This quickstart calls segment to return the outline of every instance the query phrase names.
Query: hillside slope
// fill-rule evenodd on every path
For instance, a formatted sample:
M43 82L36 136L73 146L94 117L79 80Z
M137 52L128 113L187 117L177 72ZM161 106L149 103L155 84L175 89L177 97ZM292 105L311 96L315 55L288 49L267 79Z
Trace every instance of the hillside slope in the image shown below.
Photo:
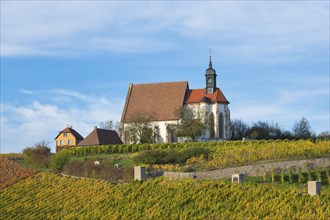
M122 219L240 219L244 218L253 219L263 218L268 219L327 219L330 215L330 186L322 186L321 196L312 196L306 195L306 188L295 185L267 184L250 184L237 185L219 180L196 180L188 179L171 181L163 178L151 179L145 182L134 182L127 184L111 185L103 181L82 179L75 179L47 173L40 173L1 191L0 214L0 219Z

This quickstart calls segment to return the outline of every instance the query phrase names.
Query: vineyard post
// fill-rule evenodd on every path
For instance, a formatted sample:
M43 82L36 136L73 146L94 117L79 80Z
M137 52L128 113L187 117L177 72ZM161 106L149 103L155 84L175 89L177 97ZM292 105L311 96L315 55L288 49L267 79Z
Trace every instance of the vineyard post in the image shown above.
M232 174L232 183L239 183L239 184L243 183L244 179L244 174Z
M308 181L308 194L312 196L316 195L320 195L321 183L322 182L316 181Z
M147 179L146 167L142 166L138 166L134 167L134 180L138 180L141 181L141 180L143 181Z

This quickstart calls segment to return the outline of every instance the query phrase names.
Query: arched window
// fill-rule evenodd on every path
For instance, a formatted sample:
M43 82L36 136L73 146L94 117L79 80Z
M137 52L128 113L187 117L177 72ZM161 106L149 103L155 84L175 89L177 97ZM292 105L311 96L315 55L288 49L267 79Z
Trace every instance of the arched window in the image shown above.
M130 132L129 131L125 131L125 144L129 144L130 142Z
M224 114L220 113L219 118L219 138L224 138L224 122L223 115Z
M212 112L209 117L210 132L210 138L214 138L215 136L214 121L214 115Z
M167 133L166 135L167 143L171 143L176 142L176 138L174 132L174 130L170 127L168 126L166 129L166 133Z
M159 127L157 126L155 126L153 130L153 143L158 143L159 135L160 137L159 132Z

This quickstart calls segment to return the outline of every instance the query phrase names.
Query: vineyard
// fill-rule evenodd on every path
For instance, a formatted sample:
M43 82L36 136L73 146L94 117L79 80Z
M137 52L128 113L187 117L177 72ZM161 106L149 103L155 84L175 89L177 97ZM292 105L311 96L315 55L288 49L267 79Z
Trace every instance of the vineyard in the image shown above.
M306 188L295 185L290 186L279 184L259 184L247 183L242 185L232 184L226 181L212 180L196 180L188 179L171 181L163 178L152 179L145 182L132 182L128 184L122 184L112 185L100 180L76 179L48 173L39 173L1 191L0 214L0 219L244 219L327 219L330 215L330 186L322 187L321 196L310 196L306 194Z
M156 144L126 145L116 145L94 146L75 148L62 151L59 153L68 154L72 157L83 157L95 155L109 155L121 153L126 155L129 154L137 155L146 151L157 151L175 152L179 153L185 150L198 147L209 150L208 158L198 157L189 158L185 164L174 164L162 166L160 167L169 170L184 170L191 167L195 164L200 165L201 169L215 169L252 164L261 161L295 160L304 159L310 159L322 157L330 157L330 141L317 141L315 142L307 140L289 141L270 141L239 141L191 143ZM182 165L188 165L185 167ZM150 163L145 163L150 165Z
M264 171L259 177L248 177L244 184L233 184L226 180L179 179L172 180L161 177L149 179L145 182L133 181L123 184L112 184L103 180L71 178L45 171L38 173L15 162L21 155L1 155L0 171L1 183L0 219L244 219L328 219L330 215L330 172L329 167L314 167L306 171L290 169L277 172L275 167L268 172ZM300 140L298 141L245 141L206 143L187 143L91 146L82 148L75 148L59 152L55 156L69 156L72 160L64 167L65 171L70 169L82 171L81 177L90 172L92 179L102 167L111 167L112 172L115 163L120 163L125 168L131 168L134 164L134 158L139 155L142 160L145 156L163 155L169 161L179 156L179 163L165 164L151 164L147 166L172 169L180 169L197 165L206 169L232 167L248 164L262 163L267 161L293 160L319 158L330 159L330 141L318 141ZM322 181L321 196L311 196L307 195L306 181L317 180ZM103 164L95 167L94 162L97 157ZM88 163L91 170L86 170Z
M284 141L262 141L250 142L239 147L232 146L222 149L217 150L213 155L207 166L212 167L224 167L236 165L250 164L258 161L271 160L292 159L313 158L330 156L330 141L320 141L315 143L310 141L301 140L299 141L292 141L288 142Z
M0 189L2 189L11 185L25 178L33 175L37 172L33 171L35 170L29 169L15 162L15 160L19 159L23 156L13 155L2 155L0 158Z

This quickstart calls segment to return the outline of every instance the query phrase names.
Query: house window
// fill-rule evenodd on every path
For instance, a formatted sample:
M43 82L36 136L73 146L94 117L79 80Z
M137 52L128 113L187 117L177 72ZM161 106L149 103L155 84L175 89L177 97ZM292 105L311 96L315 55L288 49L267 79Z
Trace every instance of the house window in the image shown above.
M72 140L70 139L68 139L68 143L67 141L68 145L72 145Z
M59 143L59 145L63 145L63 140L60 140Z
M66 137L67 137L67 133L63 133L63 136Z

